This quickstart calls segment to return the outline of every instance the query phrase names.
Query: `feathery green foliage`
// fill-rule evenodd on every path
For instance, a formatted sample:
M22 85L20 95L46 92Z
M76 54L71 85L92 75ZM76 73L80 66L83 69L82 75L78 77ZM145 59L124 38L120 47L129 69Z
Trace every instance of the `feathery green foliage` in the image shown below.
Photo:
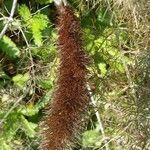
M5 36L2 36L4 37L0 40L0 51L4 53L5 55L11 59L17 59L15 58L19 57L20 53L19 47L18 49L16 45L9 37Z
M48 24L48 19L46 15L40 14L38 13L32 16L31 12L30 11L27 6L23 5L21 7L20 5L19 13L20 15L23 19L26 24L27 28L29 28L32 32L35 44L38 46L42 46L42 32L45 28L46 30L46 28Z

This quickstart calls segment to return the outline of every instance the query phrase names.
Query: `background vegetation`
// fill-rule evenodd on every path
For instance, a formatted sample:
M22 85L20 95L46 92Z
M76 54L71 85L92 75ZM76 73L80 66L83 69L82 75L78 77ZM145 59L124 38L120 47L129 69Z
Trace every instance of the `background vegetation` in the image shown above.
M150 150L150 55L149 51L150 47L150 0L70 0L69 2L74 9L76 14L80 19L84 37L85 49L91 58L92 62L88 67L88 82L90 87L91 99L91 106L89 112L89 120L85 130L81 136L81 140L73 147L78 150ZM0 150L37 150L39 146L39 131L38 126L43 115L43 110L48 102L51 100L51 94L53 90L54 84L57 78L57 69L59 62L57 51L57 31L55 25L57 15L53 4L53 0L19 0L16 5L15 0L0 0Z

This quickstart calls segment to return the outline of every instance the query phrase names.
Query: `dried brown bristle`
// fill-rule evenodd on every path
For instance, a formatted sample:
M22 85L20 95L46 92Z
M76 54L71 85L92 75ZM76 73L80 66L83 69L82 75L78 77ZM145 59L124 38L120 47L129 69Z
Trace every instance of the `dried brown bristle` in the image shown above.
M45 150L60 150L67 149L69 145L73 142L76 136L80 130L82 119L84 118L87 107L89 103L89 99L88 92L86 86L86 75L87 71L85 66L88 61L83 50L82 41L82 35L80 27L80 22L74 14L73 10L68 6L63 6L59 12L58 25L58 32L59 36L58 41L58 46L60 57L60 64L56 90L55 90L52 103L48 107L46 111L46 115L43 122L42 128L44 128L42 134L43 138L42 149Z

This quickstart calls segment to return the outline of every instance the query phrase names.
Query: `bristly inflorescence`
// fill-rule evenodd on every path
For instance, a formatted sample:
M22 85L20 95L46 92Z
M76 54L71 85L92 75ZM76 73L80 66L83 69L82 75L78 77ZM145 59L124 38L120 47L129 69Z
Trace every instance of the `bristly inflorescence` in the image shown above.
M46 111L46 115L43 120L42 127L43 128L42 135L43 137L42 146L41 146L43 150L59 150L68 149L69 145L70 145L75 141L76 137L80 132L82 124L82 121L85 116L87 111L87 107L89 103L89 97L88 92L86 86L86 73L87 75L86 64L88 63L88 59L86 57L83 49L82 36L79 20L77 18L74 14L73 10L68 6L63 6L59 8L58 29L59 38L58 39L58 47L59 51L60 63L58 78L56 85L56 89L54 92L52 103L47 107Z

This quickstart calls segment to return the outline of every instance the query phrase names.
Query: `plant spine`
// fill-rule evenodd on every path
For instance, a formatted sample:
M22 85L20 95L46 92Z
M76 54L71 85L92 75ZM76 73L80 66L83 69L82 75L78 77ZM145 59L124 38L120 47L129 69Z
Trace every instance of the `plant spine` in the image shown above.
M83 124L83 119L85 118L89 101L89 97L88 92L86 86L86 73L87 75L86 64L89 62L83 50L82 41L82 35L80 27L80 23L78 19L74 14L73 10L68 6L59 6L58 9L58 35L59 35L58 40L58 47L60 60L60 64L57 83L56 84L56 88L54 92L53 98L51 103L46 110L46 115L42 124L42 128L44 128L42 132L43 139L42 146L42 150L59 150L68 149L72 143L76 140Z

